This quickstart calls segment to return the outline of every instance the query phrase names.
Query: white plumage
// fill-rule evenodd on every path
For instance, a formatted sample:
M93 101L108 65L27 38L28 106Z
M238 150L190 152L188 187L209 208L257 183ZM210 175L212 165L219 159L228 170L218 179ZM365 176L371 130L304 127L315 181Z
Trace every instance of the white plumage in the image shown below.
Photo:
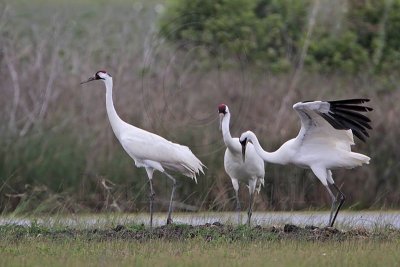
M245 147L248 141L252 142L258 155L265 161L278 164L287 164L291 163L304 168L310 168L326 188L332 199L332 204L329 222L329 226L333 226L337 215L345 200L345 196L335 184L332 178L332 169L341 168L352 168L369 163L370 158L362 154L351 151L351 147L354 143L353 134L363 141L369 136L366 129L372 129L369 124L370 120L359 112L365 112L372 111L372 108L359 105L369 101L369 99L347 99L349 100L300 102L295 104L293 107L297 112L301 121L301 128L299 133L296 138L287 141L277 150L271 153L263 150L255 134L250 131L243 133L240 138L243 147ZM329 187L331 185L336 189L340 196L336 198ZM339 203L334 214L335 207L339 200Z
M189 148L169 141L162 137L124 122L118 115L114 107L112 95L113 83L112 77L104 71L98 71L95 75L83 83L101 79L105 83L106 89L106 107L109 120L114 133L124 149L135 162L136 167L145 167L150 183L150 226L152 226L153 218L153 203L155 194L153 189L152 180L154 170L160 171L172 180L173 184L167 221L167 224L171 223L172 204L177 181L165 171L168 170L178 172L197 181L197 176L200 172L203 173L204 166L198 158L191 152Z
M161 172L165 172L165 169L181 173L184 175L193 179L197 182L196 175L203 171L203 166L201 162L191 151L188 147L173 143L159 136L135 127L131 126L129 130L128 128L121 136L117 137L125 150L134 160L137 167L150 167Z
M264 182L265 171L263 159L258 156L252 144L248 145L246 148L246 161L242 161L242 149L238 138L232 138L229 127L231 114L227 105L222 104L218 106L220 118L220 125L222 132L224 142L227 148L224 157L224 164L225 170L231 179L236 195L238 217L238 221L240 224L240 203L238 194L239 186L239 181L248 184L249 194L250 193L247 225L250 225L251 218L254 199L254 193L255 191L259 192Z

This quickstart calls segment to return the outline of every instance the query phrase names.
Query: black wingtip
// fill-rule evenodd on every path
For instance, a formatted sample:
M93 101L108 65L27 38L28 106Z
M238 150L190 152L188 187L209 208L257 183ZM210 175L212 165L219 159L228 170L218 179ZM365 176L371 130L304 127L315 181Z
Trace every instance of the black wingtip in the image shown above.
M365 137L360 132L353 130L352 129L353 134L360 140L365 143L366 141Z
M327 113L323 113L319 114L329 123L336 129L341 130L352 130L353 134L359 139L364 142L369 135L366 129L373 129L370 125L371 120L367 117L360 113L365 112L369 112L373 110L373 108L360 105L370 101L370 99L364 98L358 98L356 99L350 99L331 101L327 101L330 105L330 111Z
M359 112L369 112L373 110L371 107L364 106L351 104L352 105L341 104L337 104L333 103L332 105L331 103L331 107L336 109L340 109L351 110Z
M331 104L341 104L345 105L356 104L362 104L370 101L370 99L366 98L359 98L355 99L346 99L342 100L328 101Z

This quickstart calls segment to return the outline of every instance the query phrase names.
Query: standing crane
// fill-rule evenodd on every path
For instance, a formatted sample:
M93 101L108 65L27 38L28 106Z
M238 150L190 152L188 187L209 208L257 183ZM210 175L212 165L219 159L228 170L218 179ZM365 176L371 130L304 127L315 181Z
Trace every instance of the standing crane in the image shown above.
M328 192L332 200L329 222L329 226L333 227L335 221L338 213L345 200L345 196L334 182L331 170L339 168L353 168L365 164L369 164L370 158L362 154L351 151L351 145L354 145L353 134L364 142L369 135L366 129L372 129L370 125L370 119L361 113L372 111L372 108L360 105L370 100L368 99L346 99L348 100L328 101L309 101L296 103L293 107L300 117L301 123L301 128L299 134L293 139L287 141L277 150L271 153L263 150L255 134L249 130L240 136L239 140L242 145L242 150L243 160L245 160L246 149L246 145L249 141L253 144L258 155L265 161L272 163L285 165L290 163L300 167L309 168L323 184ZM331 185L339 194L335 197L330 188Z
M224 157L224 164L225 170L231 179L232 184L235 191L237 204L236 207L238 215L238 223L240 223L240 212L241 210L238 191L239 189L239 181L247 182L250 196L249 200L248 217L247 223L250 227L254 198L254 194L256 190L259 194L262 185L264 185L264 179L265 173L264 162L262 158L258 156L252 144L248 145L246 149L246 161L243 161L241 153L242 149L240 143L238 142L238 138L232 138L229 127L231 115L228 106L224 104L220 104L218 107L220 119L220 128L222 132L224 142L227 148L226 149Z
M114 107L112 95L113 85L113 79L107 72L102 70L97 72L86 81L82 82L81 84L97 80L103 81L106 88L106 109L111 126L114 133L124 149L134 161L137 167L144 167L148 175L150 187L150 228L153 224L153 205L155 194L152 180L154 170L159 171L166 175L173 183L168 212L167 224L173 223L171 217L173 200L176 187L176 179L165 170L168 170L180 173L192 179L197 183L197 176L200 172L204 174L203 169L204 165L191 151L188 147L171 142L162 137L124 122L118 115Z

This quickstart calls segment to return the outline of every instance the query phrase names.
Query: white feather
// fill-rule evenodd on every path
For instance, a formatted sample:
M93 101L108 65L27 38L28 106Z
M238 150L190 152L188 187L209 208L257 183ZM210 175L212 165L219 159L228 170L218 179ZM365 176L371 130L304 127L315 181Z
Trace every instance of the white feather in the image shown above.
M161 172L167 169L175 172L179 172L188 177L192 178L197 182L196 176L200 173L204 173L203 169L203 165L199 159L193 154L189 148L169 141L162 137L138 128L131 126L128 131L125 130L118 139L126 152L134 159L137 166L140 167L151 167Z

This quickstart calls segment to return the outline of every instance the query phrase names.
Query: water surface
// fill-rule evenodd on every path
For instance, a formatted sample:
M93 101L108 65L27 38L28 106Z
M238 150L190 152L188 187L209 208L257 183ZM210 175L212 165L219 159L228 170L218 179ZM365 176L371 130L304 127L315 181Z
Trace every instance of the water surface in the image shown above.
M111 227L120 224L143 224L148 225L149 221L149 213L130 214L118 213L111 213L109 214L69 215L34 217L26 217L4 216L0 217L0 225L11 224L29 226L34 223L46 226L65 226L81 228L100 227ZM335 226L340 228L353 227L362 227L366 228L383 227L390 227L400 229L400 211L366 211L353 212L345 211L338 215ZM274 225L293 224L301 226L309 225L322 226L326 226L329 218L329 212L254 212L252 219L252 225L270 226ZM206 212L204 213L174 213L173 216L174 223L197 225L218 222L225 224L238 224L238 218L236 213L226 212ZM165 225L167 213L155 213L153 221L155 226ZM247 215L244 211L241 215L243 224L247 219Z

